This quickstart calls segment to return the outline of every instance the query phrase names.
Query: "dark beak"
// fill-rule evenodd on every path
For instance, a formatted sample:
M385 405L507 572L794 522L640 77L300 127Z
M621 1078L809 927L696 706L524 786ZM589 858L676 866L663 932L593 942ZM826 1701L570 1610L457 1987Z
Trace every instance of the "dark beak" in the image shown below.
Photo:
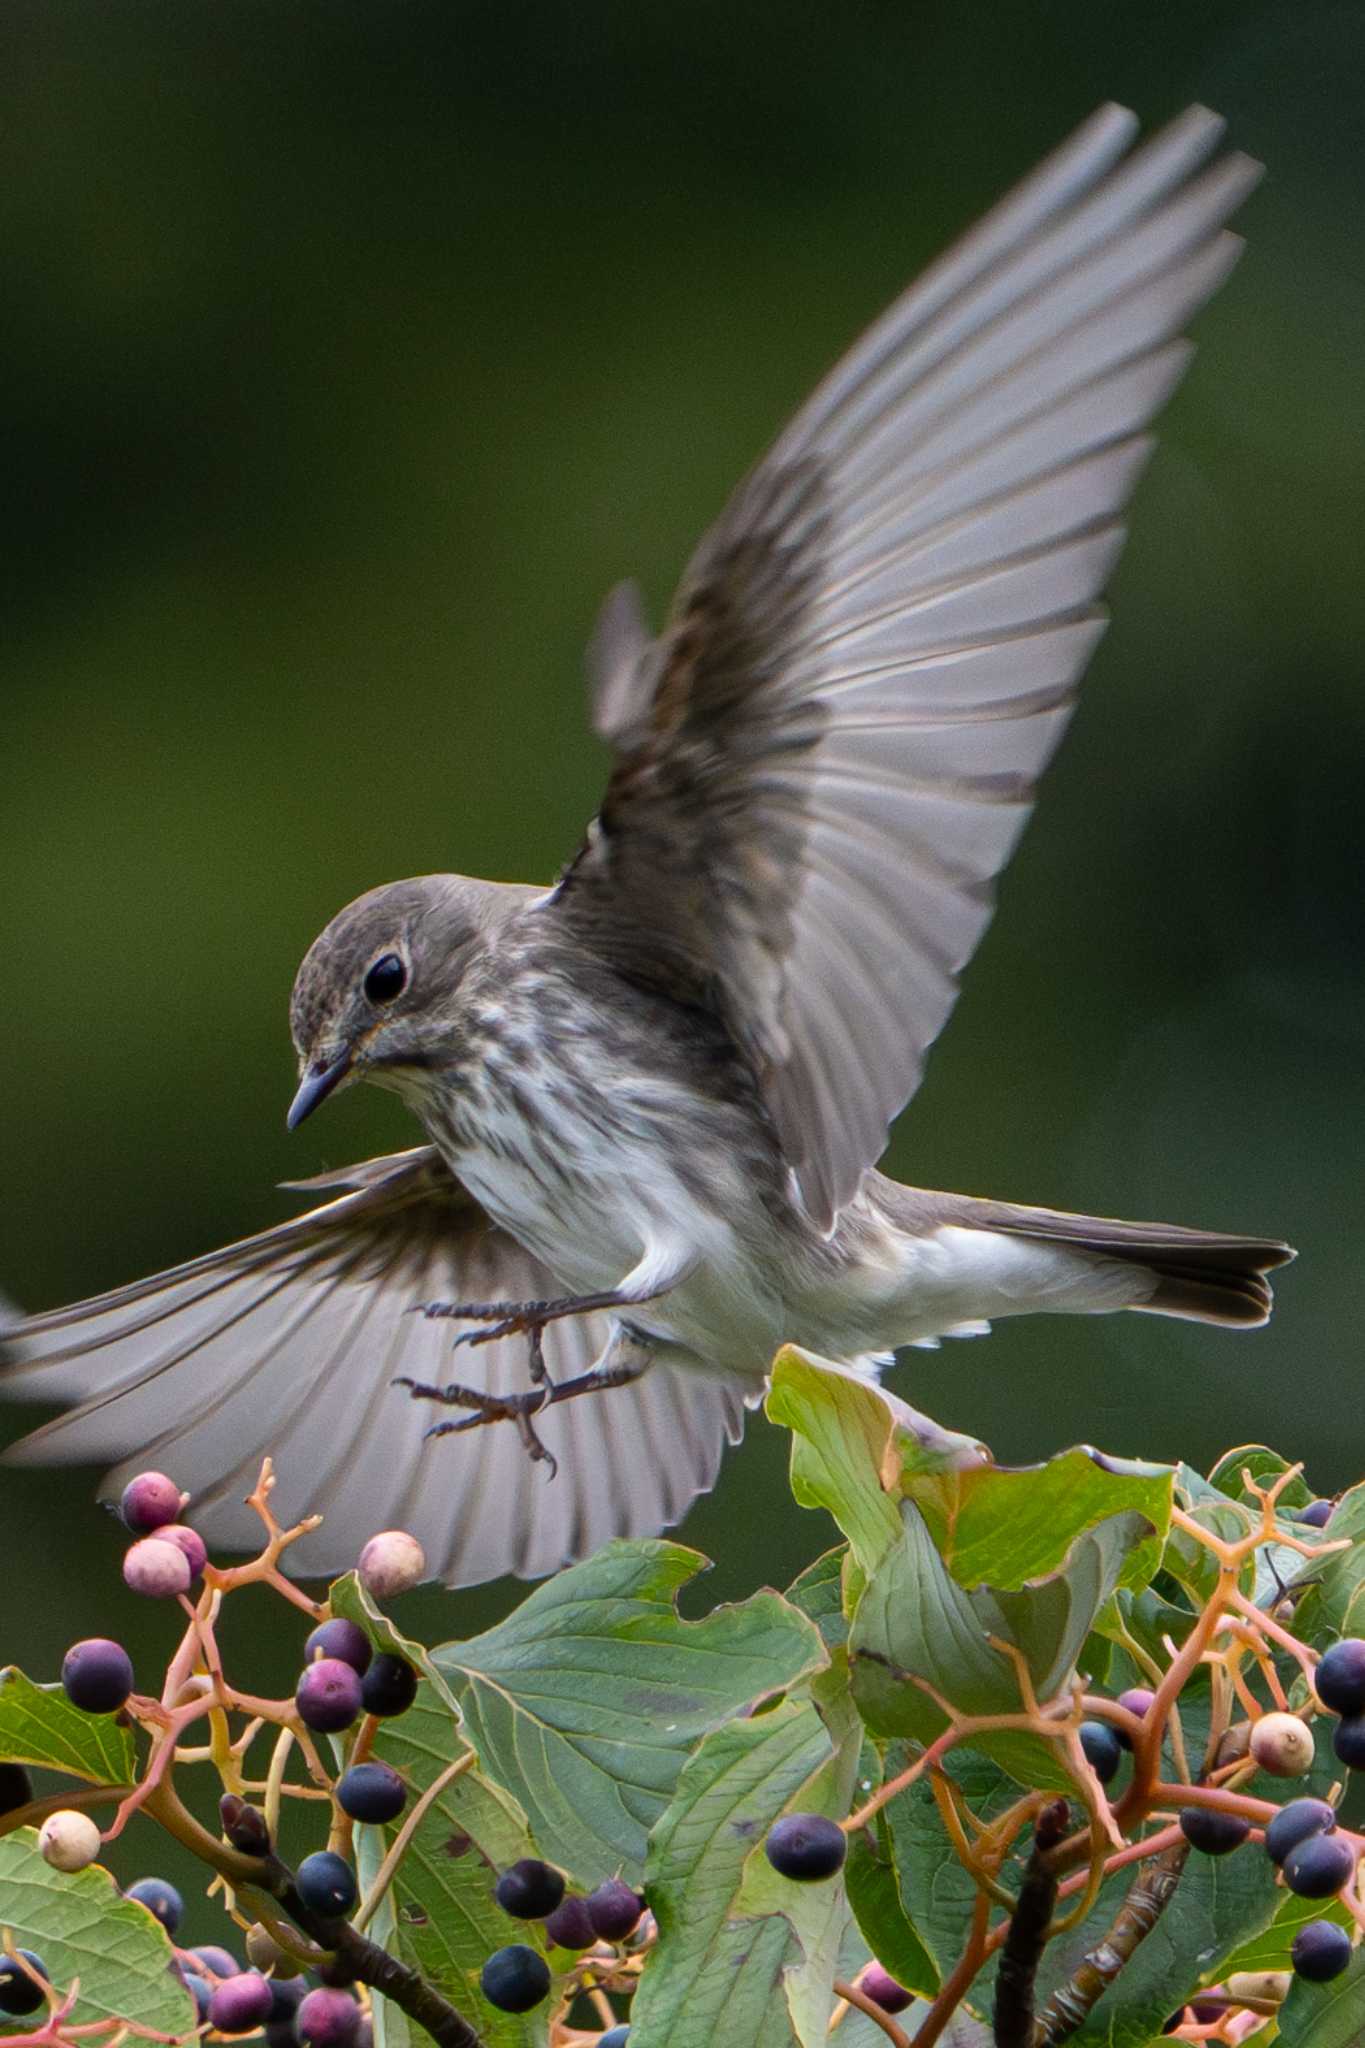
M286 1121L287 1129L292 1131L333 1091L349 1072L352 1061L351 1049L347 1048L327 1066L312 1065L302 1080L288 1111Z

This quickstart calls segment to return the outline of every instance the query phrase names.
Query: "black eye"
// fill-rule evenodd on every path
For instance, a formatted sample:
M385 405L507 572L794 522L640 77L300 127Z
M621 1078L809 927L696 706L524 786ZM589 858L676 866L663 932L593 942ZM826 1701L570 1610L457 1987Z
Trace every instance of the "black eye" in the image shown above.
M402 960L395 954L390 953L380 957L368 970L363 985L365 995L373 1003L388 1003L401 993L407 982L407 970Z

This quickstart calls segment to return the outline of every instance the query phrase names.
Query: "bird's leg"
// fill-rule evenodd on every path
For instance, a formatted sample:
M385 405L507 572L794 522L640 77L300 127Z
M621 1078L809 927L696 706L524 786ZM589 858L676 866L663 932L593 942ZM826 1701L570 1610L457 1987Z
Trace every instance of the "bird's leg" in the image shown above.
M412 1397L473 1410L457 1420L435 1423L424 1434L428 1438L457 1434L505 1419L514 1422L532 1460L549 1462L553 1476L557 1463L535 1433L534 1420L547 1408L562 1401L624 1385L641 1376L651 1361L651 1347L638 1332L619 1328L598 1364L584 1373L556 1384L547 1380L542 1359L540 1382L527 1393L496 1395L455 1383L442 1387L400 1376L392 1384L409 1388Z
M420 1313L427 1319L453 1319L485 1324L486 1328L464 1331L455 1336L452 1347L485 1345L511 1335L526 1334L532 1338L533 1358L533 1377L537 1377L534 1355L538 1338L549 1323L564 1317L625 1306L645 1298L633 1291L614 1289L596 1293L522 1302L455 1303L438 1301L414 1304L411 1313Z

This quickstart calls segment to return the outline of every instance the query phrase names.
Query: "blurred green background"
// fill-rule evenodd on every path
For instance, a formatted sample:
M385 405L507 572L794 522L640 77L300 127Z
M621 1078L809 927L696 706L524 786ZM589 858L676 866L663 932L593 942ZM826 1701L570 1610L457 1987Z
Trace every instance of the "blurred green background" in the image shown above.
M633 572L660 609L700 527L829 360L929 257L1106 96L1156 122L1200 97L1270 170L1244 217L1249 256L1198 328L1201 350L1144 486L1085 699L955 1017L888 1162L903 1178L1067 1206L1284 1234L1302 1248L1270 1330L1247 1338L1139 1317L1007 1324L986 1341L907 1355L897 1390L1016 1461L1073 1441L1206 1462L1232 1441L1269 1438L1332 1490L1361 1472L1357 1289L1365 1062L1361 825L1364 476L1360 399L1363 13L1357 4L796 4L129 4L48 0L6 9L2 38L5 571L0 1035L5 1077L0 1283L27 1308L80 1296L214 1245L288 1212L273 1183L414 1140L394 1100L357 1092L288 1140L287 996L298 957L332 911L373 882L436 868L547 879L573 849L604 772L582 720L581 649L606 586ZM48 1677L69 1640L98 1630L126 1637L148 1678L173 1629L122 1589L117 1534L91 1506L92 1474L3 1474L3 1656ZM761 1418L683 1534L719 1561L707 1598L784 1580L830 1539L785 1496L785 1442ZM435 1636L470 1632L516 1596L412 1596L402 1618ZM255 1689L289 1683L298 1646L252 1606L240 1638Z

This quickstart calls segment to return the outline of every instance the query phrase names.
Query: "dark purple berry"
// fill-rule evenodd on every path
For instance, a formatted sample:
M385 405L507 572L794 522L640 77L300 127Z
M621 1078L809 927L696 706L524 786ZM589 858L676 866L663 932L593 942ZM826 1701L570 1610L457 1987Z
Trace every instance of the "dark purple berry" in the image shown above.
M364 1676L374 1653L369 1639L358 1625L348 1619L338 1617L321 1624L310 1633L305 1642L305 1664L311 1663L320 1657L340 1660L351 1665L359 1676Z
M914 1995L899 1983L877 1962L873 1961L865 1970L860 1980L860 1987L873 2002L888 2014L896 2014L908 2008Z
M220 1818L224 1835L228 1842L242 1854L265 1856L271 1847L268 1826L262 1813L238 1795L227 1793L220 1798Z
M539 1859L524 1858L511 1865L497 1880L494 1895L499 1906L512 1917L529 1920L545 1918L559 1906L565 1894L565 1880L561 1873Z
M1118 1696L1117 1703L1139 1719L1143 1718L1152 1705L1155 1695L1149 1688L1133 1687L1125 1690ZM1132 1738L1123 1730L1115 1729L1115 1733L1121 1746L1126 1749L1132 1749Z
M1190 1806L1179 1811L1178 1820L1182 1832L1191 1846L1205 1854L1216 1856L1226 1854L1240 1846L1250 1834L1250 1823L1240 1816L1198 1806Z
M209 2021L216 2030L229 2034L250 2032L264 2024L269 2015L272 2003L270 1983L258 1973L248 1972L226 1978L213 1990L209 2007Z
M0 1816L10 1812L29 1803L34 1797L32 1781L25 1766L10 1762L0 1762Z
M800 1881L822 1880L835 1874L843 1866L847 1848L846 1837L833 1821L819 1814L799 1813L785 1816L769 1831L764 1850L772 1867L782 1875Z
M1307 1923L1299 1929L1291 1944L1291 1961L1296 1974L1311 1982L1327 1982L1343 1973L1350 1964L1353 1952L1350 1936L1344 1928L1330 1921L1318 1920Z
M1329 1499L1318 1499L1311 1502L1298 1513L1297 1520L1302 1524L1319 1529L1326 1528L1334 1509L1334 1502ZM1310 1923L1317 1925L1330 1923Z
M202 1575L207 1560L206 1546L197 1531L187 1525L172 1523L159 1528L156 1533L157 1540L174 1544L186 1556L192 1580Z
M544 2000L550 1988L551 1974L545 1958L525 1944L515 1943L496 1950L483 1965L480 1976L481 1989L488 2002L500 2010L517 2013L530 2011Z
M335 1658L323 1658L307 1666L301 1675L296 1689L295 1704L301 1720L312 1730L323 1733L339 1732L350 1726L361 1712L361 1681L351 1665Z
M1347 1638L1333 1644L1323 1655L1314 1673L1314 1684L1319 1698L1326 1707L1339 1714L1353 1716L1365 1713L1365 1639Z
M621 1879L615 1878L605 1882L588 1895L586 1905L594 1929L600 1940L619 1941L628 1938L638 1924L642 1910L638 1893Z
M267 2020L263 2030L263 2037L267 2048L299 2048L298 2036L295 2029L293 2014L283 2021Z
M193 1947L187 1953L198 1960L215 1978L228 1979L244 1973L242 1964L221 1946L209 1944Z
M1100 1783L1107 1784L1113 1779L1121 1764L1124 1745L1119 1735L1111 1725L1100 1721L1089 1720L1081 1722L1079 1732L1080 1747Z
M343 1917L354 1905L358 1895L356 1878L349 1864L340 1855L324 1849L305 1857L298 1867L296 1881L299 1897L310 1911L329 1918Z
M365 1711L372 1715L384 1717L400 1714L410 1707L416 1695L419 1676L414 1667L403 1659L380 1652L373 1659L362 1681L362 1698Z
M364 1762L347 1769L336 1784L335 1796L343 1811L353 1819L373 1824L381 1824L395 1819L407 1803L407 1788L399 1774L386 1763Z
M62 1664L61 1681L68 1700L74 1705L91 1714L112 1712L122 1707L133 1690L134 1678L133 1666L126 1650L118 1642L102 1638L91 1638L76 1643L68 1650Z
M198 2022L207 2021L212 1995L212 1987L207 1979L197 1973L181 1970L182 1981L194 2000Z
M1271 1861L1282 1866L1291 1849L1311 1836L1330 1830L1335 1824L1335 1811L1327 1802L1317 1798L1305 1797L1290 1801L1276 1813L1265 1827L1264 1845Z
M354 1998L346 1991L328 1987L320 1987L307 1993L296 2011L295 2026L299 2039L313 2048L354 2048L359 2029L360 2009Z
M146 1536L163 1527L176 1522L183 1506L181 1490L166 1475L155 1472L147 1472L135 1476L124 1489L119 1503L119 1513L126 1527L135 1535Z
M267 2024L292 2028L295 2015L309 1987L302 1974L281 1979L278 1975L268 1979L273 1997Z
M596 2048L626 2048L629 2039L630 2029L628 2024L620 2023L603 2033L597 2041Z
M1333 1732L1333 1748L1339 1760L1350 1769L1365 1769L1365 1713L1356 1713L1340 1718Z
M1331 1897L1340 1891L1350 1877L1355 1867L1355 1851L1342 1836L1334 1832L1314 1834L1298 1843L1285 1857L1283 1868L1286 1884L1298 1896L1315 1899Z
M174 1936L183 1915L183 1900L177 1889L167 1881L156 1877L146 1877L127 1887L124 1896L138 1901L152 1913L169 1935Z
M552 1945L580 1952L592 1946L598 1938L586 1900L582 1896L570 1894L565 1897L560 1904L544 1921L545 1937Z
M323 1984L337 1988L348 1988L356 1982L356 1974L352 1961L341 1953L336 1952L318 1961L315 1971L316 1979Z
M16 2017L31 2015L45 2003L44 1991L21 1969L16 1959L0 1953L0 2012ZM49 1980L49 1972L38 1956L31 1950L22 1947L17 1952L45 1981Z

